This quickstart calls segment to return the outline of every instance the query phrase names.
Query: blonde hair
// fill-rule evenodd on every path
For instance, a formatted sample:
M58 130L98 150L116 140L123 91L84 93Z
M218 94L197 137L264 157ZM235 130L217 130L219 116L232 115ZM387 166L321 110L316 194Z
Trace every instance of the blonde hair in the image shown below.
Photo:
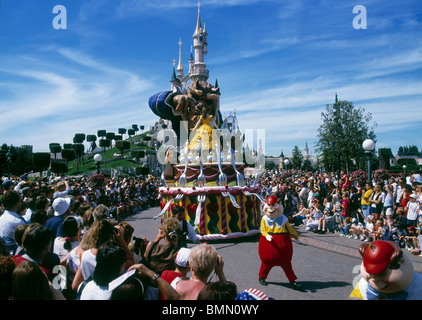
M173 231L178 230L181 228L180 225L180 221L176 218L167 218L163 223L161 227L161 230L162 234L166 236Z
M189 265L191 269L196 275L200 277L204 277L208 278L208 277L214 269L216 265L218 258L217 252L215 248L207 244L204 243L199 245L192 248L189 257Z

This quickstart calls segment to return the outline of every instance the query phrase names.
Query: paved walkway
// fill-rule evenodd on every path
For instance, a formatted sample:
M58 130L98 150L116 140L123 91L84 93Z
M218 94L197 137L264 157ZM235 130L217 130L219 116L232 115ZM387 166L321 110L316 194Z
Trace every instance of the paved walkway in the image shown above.
M341 237L337 234L317 234L305 231L303 227L294 227L300 235L302 244L293 243L294 250L293 261L293 268L303 288L300 292L289 288L288 281L280 267L276 267L272 269L267 279L269 286L262 286L258 281L258 272L260 265L258 253L258 243L259 237L244 238L240 240L207 242L215 247L223 259L225 273L228 279L236 283L239 291L253 287L261 290L271 297L277 300L346 300L352 290L354 281L359 277L359 268L361 260L358 248L362 241ZM135 229L134 235L152 240L156 237L161 220L151 219L160 211L159 207L154 207L131 216L126 219ZM405 251L413 262L416 271L422 273L422 257L412 255ZM189 247L194 245L189 243Z

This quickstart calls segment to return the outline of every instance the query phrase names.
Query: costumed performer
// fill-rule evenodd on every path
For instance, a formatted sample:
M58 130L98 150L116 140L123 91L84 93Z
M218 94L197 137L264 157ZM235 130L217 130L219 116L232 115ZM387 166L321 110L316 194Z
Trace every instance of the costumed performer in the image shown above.
M290 224L287 217L283 214L284 210L283 206L277 202L277 197L271 194L267 199L263 209L264 215L261 220L261 236L259 242L259 256L261 260L261 266L259 272L259 282L263 285L267 285L266 279L271 269L276 266L280 266L286 275L292 289L298 289L302 286L296 282L297 277L294 272L292 266L293 247L291 237L292 235L299 243L299 236L292 226Z
M371 243L364 243L359 247L359 251L363 258L361 266L361 278L350 295L350 298L369 300L422 300L422 275L416 272L410 259L400 248L395 242L379 240Z

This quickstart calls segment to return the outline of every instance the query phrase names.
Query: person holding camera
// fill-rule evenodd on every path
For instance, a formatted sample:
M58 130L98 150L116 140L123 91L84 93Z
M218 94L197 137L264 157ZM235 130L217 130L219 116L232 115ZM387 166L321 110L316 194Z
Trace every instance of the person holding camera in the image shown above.
M172 212L173 217L177 218L180 222L181 228L181 236L179 240L179 248L185 247L186 249L187 245L187 240L189 240L193 242L193 243L200 244L200 241L192 225L185 219L185 215L184 208L178 205L177 205L173 207Z
M146 249L145 260L147 267L160 274L165 270L175 270L175 259L179 246L179 241L181 233L180 222L177 218L168 218L162 224L155 240L149 243ZM164 241L160 243L162 239Z

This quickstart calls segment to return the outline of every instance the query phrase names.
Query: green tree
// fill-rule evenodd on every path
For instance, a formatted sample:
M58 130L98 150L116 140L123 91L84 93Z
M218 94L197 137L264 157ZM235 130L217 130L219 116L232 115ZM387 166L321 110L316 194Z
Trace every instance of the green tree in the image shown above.
M118 140L117 142L116 140L115 146L118 150L119 149L123 157L123 155L124 151L130 149L130 142L128 141L122 140Z
M71 147L69 148L63 148L62 151L62 158L66 160L66 164L68 164L69 161L73 161L75 158L75 150Z
M56 159L57 157L57 153L60 153L62 149L60 144L58 143L50 143L49 146L50 152L54 154L54 158Z
M35 171L36 171L40 172L40 176L42 176L42 171L47 169L49 167L50 163L50 153L46 152L36 152L38 153L33 153L33 158L32 156L34 172Z
M118 131L119 134L123 136L121 137L124 138L124 134L126 134L127 130L126 128L119 128Z
M292 154L291 163L294 169L299 170L302 168L303 155L297 146L296 145L293 149Z
M369 138L376 141L376 136L374 130L377 124L372 121L372 113L365 113L365 109L360 107L355 107L351 101L338 101L336 97L336 102L331 105L326 105L325 111L321 113L322 123L318 129L316 149L323 157L324 166L328 170L345 169L348 174L352 159L355 159L358 166L364 166L365 160L364 151L362 147L363 141Z
M129 136L130 139L131 137L131 136L135 135L135 130L133 129L129 129L128 128L127 133Z
M86 141L90 143L91 145L90 149L91 153L96 147L96 144L97 136L92 134L90 134L86 136Z

